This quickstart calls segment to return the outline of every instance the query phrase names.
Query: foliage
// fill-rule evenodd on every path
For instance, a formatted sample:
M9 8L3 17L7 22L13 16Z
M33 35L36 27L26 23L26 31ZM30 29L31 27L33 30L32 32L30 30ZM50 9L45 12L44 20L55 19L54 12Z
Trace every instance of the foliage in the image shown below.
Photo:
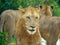
M4 32L0 32L0 45L7 45L7 33L6 32L2 33Z
M20 6L26 7L30 5L35 6L39 5L37 6L44 5L45 4L45 0L0 0L0 13L4 11L4 10L11 9L18 9L19 5ZM60 4L59 2L60 0L46 0L48 1L47 4L49 5L53 5L54 6L53 15L54 15L58 16L60 12L59 9L60 11L60 6L59 8Z

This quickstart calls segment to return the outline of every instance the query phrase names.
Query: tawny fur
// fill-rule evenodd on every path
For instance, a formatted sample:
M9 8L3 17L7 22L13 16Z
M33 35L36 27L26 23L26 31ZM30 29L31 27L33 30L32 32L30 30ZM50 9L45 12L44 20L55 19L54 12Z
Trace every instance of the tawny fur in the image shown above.
M56 45L56 41L58 40L58 36L60 32L60 17L51 16L42 16L40 20L40 28L41 36L47 41L47 45ZM49 15L51 13L47 14ZM48 12L47 10L46 12ZM45 14L44 13L44 15L45 15Z
M16 39L17 39L17 44L16 45L41 45L41 42L40 41L41 41L41 36L39 31L39 23L38 22L39 22L39 18L37 22L34 22L34 20L32 19L32 16L34 18L35 16L39 16L40 13L40 11L38 11L39 9L36 8L33 8L33 7L28 7L25 12L24 15L21 16L21 18L18 20L17 24L16 24L17 30L16 30ZM31 35L29 33L27 33L27 28L26 25L28 25L29 26L29 24L33 24L33 22L34 22L34 25L36 25L37 28L36 28L36 33L32 35ZM31 21L29 23L27 23L28 21L25 19L28 15L32 20L33 20L33 22L31 23ZM37 25L36 24L37 24ZM29 27L28 27L29 28Z
M15 30L16 26L15 28L16 24L17 20L18 20L20 15L22 15L22 14L21 10L7 10L3 12L2 11L0 23L0 28L1 32L7 32L8 34L8 43L9 43L13 35L15 35L15 32L16 28Z
M41 7L41 10L40 15L43 16L52 16L52 7L47 5L45 5Z

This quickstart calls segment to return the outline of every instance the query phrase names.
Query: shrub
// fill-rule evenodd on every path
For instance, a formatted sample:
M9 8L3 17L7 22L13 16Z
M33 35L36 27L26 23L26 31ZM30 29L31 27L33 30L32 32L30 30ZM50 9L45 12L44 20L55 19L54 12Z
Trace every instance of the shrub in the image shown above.
M7 37L9 35L5 32L0 32L0 45L7 45Z

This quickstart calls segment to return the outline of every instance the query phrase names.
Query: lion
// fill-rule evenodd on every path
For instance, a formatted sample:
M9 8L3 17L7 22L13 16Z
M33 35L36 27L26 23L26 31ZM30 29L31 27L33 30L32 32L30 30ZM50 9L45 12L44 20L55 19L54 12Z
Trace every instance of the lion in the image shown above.
M26 11L24 13L24 15L21 15L19 20L17 21L16 28L16 40L17 44L15 45L41 45L40 41L41 43L41 36L39 31L40 27L39 24L40 12L40 8L35 8L31 6L30 6L25 9Z
M15 29L16 31L15 27L16 29L16 23L19 18L19 16L23 14L22 10L23 11L23 8L21 11L20 9L18 10L4 10L6 11L2 12L1 16L0 27L1 32L7 32L8 34L8 39L7 40L9 45L11 39L14 34L15 36Z
M40 8L41 12L40 15L43 16L52 16L52 12L53 6L43 5L45 6L40 6L41 10Z
M41 18L40 22L41 20L40 25L41 29L40 27L41 30L40 31L42 37L46 39L48 45L56 45L56 41L58 40L58 37L60 33L60 17L56 17L54 16L52 17L47 17L43 18L42 16L42 20Z
M56 17L56 16L43 16L40 18L40 32L42 37L47 41L47 45L56 45L56 43L58 39L58 37L60 33L60 17ZM44 12L40 13L41 15L44 15L42 14ZM48 15L51 13L47 14ZM48 11L45 11L48 12ZM44 14L45 15L45 14Z

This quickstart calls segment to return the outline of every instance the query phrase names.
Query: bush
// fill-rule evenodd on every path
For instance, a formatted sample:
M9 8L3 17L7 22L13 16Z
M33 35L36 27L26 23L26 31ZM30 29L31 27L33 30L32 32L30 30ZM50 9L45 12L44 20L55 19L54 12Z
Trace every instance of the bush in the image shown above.
M45 5L45 4L47 2L48 5L53 5L54 6L54 10L53 10L54 11L53 14L54 16L60 16L59 14L60 14L60 7L59 7L60 6L59 0L46 0L46 1L44 0L42 1L42 0L0 0L0 15L5 10L7 10L7 9L14 9L15 10L18 9L19 6L26 7L30 5L32 5L32 6L37 6L37 5L40 6L40 5ZM47 1L48 1L48 2Z
M0 45L7 45L7 37L9 35L5 32L0 32Z

